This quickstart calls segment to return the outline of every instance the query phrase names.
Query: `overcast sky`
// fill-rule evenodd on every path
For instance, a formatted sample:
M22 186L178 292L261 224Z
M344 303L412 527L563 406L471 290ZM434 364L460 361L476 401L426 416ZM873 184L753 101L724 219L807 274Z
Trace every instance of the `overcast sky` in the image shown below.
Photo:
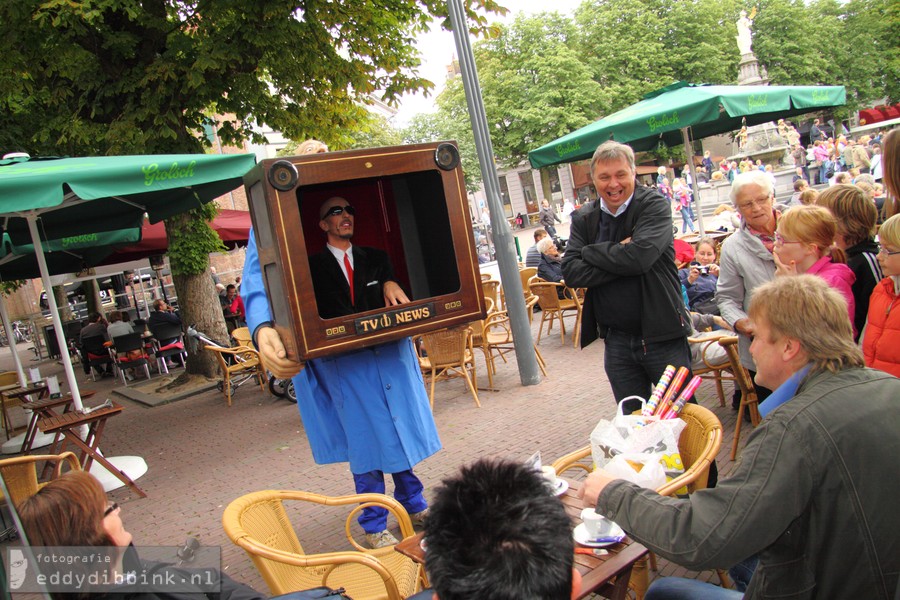
M427 98L422 94L408 95L403 96L398 114L394 120L398 127L404 127L414 115L421 112L433 112L433 99L443 88L443 84L446 78L446 68L457 54L452 33L440 29L436 23L429 32L418 37L418 47L421 53L423 62L420 72L421 76L434 82L436 86L432 95ZM531 14L553 11L571 15L582 0L501 0L500 3L511 10L505 17L495 19L505 22L511 22L518 13Z

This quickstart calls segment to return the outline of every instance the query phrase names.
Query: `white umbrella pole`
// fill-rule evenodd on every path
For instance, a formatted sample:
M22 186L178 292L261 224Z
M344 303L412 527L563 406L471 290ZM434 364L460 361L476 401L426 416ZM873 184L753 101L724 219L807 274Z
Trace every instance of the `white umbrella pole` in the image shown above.
M705 234L705 229L703 219L703 213L695 167L693 161L693 150L689 140L688 128L681 128L683 140L689 171L691 175L691 184L694 198L697 209L697 219L701 237Z
M68 351L68 346L58 308L52 289L49 273L44 254L43 249L36 222L38 216L31 211L26 216L42 280L47 296L51 318L54 328L64 369L69 383L75 409L82 410L83 406L76 378Z
M22 387L26 387L27 382L21 362L20 357L18 356L15 337L8 314L7 308L5 304L5 300L0 293L0 318L7 335L8 340L19 382Z

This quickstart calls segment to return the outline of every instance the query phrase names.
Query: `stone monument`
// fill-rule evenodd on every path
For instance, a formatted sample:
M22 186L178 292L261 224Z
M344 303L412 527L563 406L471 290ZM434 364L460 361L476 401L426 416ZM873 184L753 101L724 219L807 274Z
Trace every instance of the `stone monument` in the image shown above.
M781 167L791 166L793 162L790 156L790 148L787 140L771 122L744 128L734 136L738 152L728 160L744 157L761 160L765 163L773 163ZM764 86L769 84L765 67L760 65L752 49L753 35L752 27L757 11L754 6L749 15L745 10L741 11L737 24L737 32L736 41L741 57L739 64L738 85L751 85Z
M752 50L752 24L756 14L755 6L749 15L746 11L742 10L737 25L737 33L736 40L741 57L739 65L738 85L766 85L768 81L767 74L764 67L761 68L755 55Z

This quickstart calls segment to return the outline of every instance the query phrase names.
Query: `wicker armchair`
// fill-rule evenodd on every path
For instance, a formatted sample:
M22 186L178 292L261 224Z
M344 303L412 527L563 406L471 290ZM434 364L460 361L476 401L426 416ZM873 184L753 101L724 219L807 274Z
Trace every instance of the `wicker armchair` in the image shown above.
M0 471L9 491L10 498L15 506L34 494L47 483L38 483L37 464L46 461L57 464L52 478L58 477L62 472L63 465L67 464L70 470L81 470L81 465L76 455L71 452L64 452L58 455L28 455L0 460Z
M347 595L357 600L402 600L423 588L424 573L420 565L395 551L393 546L372 550L365 549L352 538L350 529L353 517L366 506L383 506L398 520L403 538L413 535L414 531L408 514L396 500L380 494L367 494L332 497L300 491L268 490L248 494L230 502L223 515L223 526L228 537L248 554L268 586L273 596L318 586L343 587ZM354 506L344 523L346 537L354 549L306 555L283 505L287 500L329 506L343 505Z
M552 328L554 319L559 318L561 340L564 344L566 333L564 319L567 313L574 313L576 318L574 326L573 345L577 348L579 339L582 317L582 303L576 294L570 292L570 297L559 299L558 292L559 288L568 289L563 284L544 281L537 278L532 278L529 283L529 289L538 298L537 303L541 309L541 320L537 342L539 343L542 335L544 323L548 322L548 334Z
M737 453L744 413L746 409L749 413L752 426L756 427L761 419L758 409L758 399L752 379L746 369L741 363L738 348L738 337L723 338L719 343L725 349L732 367L732 371L741 390L741 398L736 421L730 459L735 460Z
M473 396L476 406L481 407L477 392L477 378L472 339L472 330L466 325L426 333L415 337L421 341L421 347L425 355L420 354L419 359L420 369L430 377L430 389L429 396L432 409L434 405L434 395L435 383L438 378L453 373L461 375L465 380L468 388Z
M690 493L707 487L710 464L714 461L722 443L722 426L717 416L710 410L696 404L685 404L679 416L687 425L681 433L678 444L680 454L685 470L682 474L667 482L656 490L660 495L671 496L685 492ZM593 470L592 460L586 464L585 459L591 459L591 447L587 446L555 460L552 464L558 475L570 469L578 469L588 473ZM647 581L635 581L633 586L638 600L642 599ZM717 571L723 586L728 587L730 584L727 575L724 571ZM649 558L651 569L656 570L656 561L654 553L650 553ZM636 569L636 575L646 578L646 569Z
M731 338L734 334L723 332L717 338L707 334L703 337L689 337L688 342L693 345L700 344L700 357L702 361L701 365L696 364L692 365L692 372L694 376L699 376L703 379L711 380L715 383L720 406L725 407L725 398L723 384L723 380L736 381L736 377L733 374L734 368L730 360L726 358L724 362L713 360L710 356L716 346L722 346L720 340Z
M481 331L475 333L473 338L484 355L489 377L489 387L493 390L493 376L496 372L496 366L495 359L498 357L507 362L505 355L514 351L514 341L510 325L508 313L504 310L490 314L481 324ZM536 345L534 345L538 365L543 375L547 378L546 364Z
M221 388L224 394L228 406L232 406L232 396L237 386L250 377L256 378L262 391L266 391L267 376L263 368L259 353L254 349L243 346L232 348L221 348L217 346L205 345L205 349L214 353L217 358L223 377Z

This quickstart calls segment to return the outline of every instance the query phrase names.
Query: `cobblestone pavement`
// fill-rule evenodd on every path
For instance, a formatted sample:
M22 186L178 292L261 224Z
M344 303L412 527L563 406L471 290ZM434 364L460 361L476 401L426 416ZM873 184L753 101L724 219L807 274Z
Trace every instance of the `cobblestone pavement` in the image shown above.
M296 404L260 392L258 387L246 384L236 392L233 407L227 407L221 393L214 390L152 409L110 393L119 382L109 379L93 382L75 365L83 389L96 389L99 393L86 404L96 404L109 395L126 409L108 424L101 446L107 456L140 455L147 461L150 470L137 481L149 496L142 500L125 487L109 494L122 506L124 522L140 545L178 545L188 536L196 536L204 544L222 547L223 568L232 576L261 590L267 589L248 557L226 538L220 522L225 505L244 493L266 489L300 489L334 496L354 492L347 464L314 465ZM613 416L615 407L602 364L602 341L584 350L573 349L570 324L564 345L555 327L551 335L544 335L539 345L550 375L538 386L522 387L513 356L508 364L499 363L494 391L479 391L482 408L477 408L461 379L437 383L434 412L444 449L415 467L428 491L466 462L486 456L523 460L539 449L546 462L585 445L597 420ZM291 514L302 544L308 552L345 548L342 512L324 507L312 512L305 510ZM735 415L729 406L720 409L711 383L700 388L699 401L716 412L724 424L725 435L718 461L721 477L726 476L734 464L728 460ZM660 560L661 575L677 574L708 579L716 577L710 572L694 574ZM63 371L55 360L41 363L42 375ZM0 367L10 369L13 363L7 347L0 350ZM488 385L483 361L478 352L478 379L481 386ZM35 365L25 344L18 347L26 367ZM536 338L539 317L532 326Z

